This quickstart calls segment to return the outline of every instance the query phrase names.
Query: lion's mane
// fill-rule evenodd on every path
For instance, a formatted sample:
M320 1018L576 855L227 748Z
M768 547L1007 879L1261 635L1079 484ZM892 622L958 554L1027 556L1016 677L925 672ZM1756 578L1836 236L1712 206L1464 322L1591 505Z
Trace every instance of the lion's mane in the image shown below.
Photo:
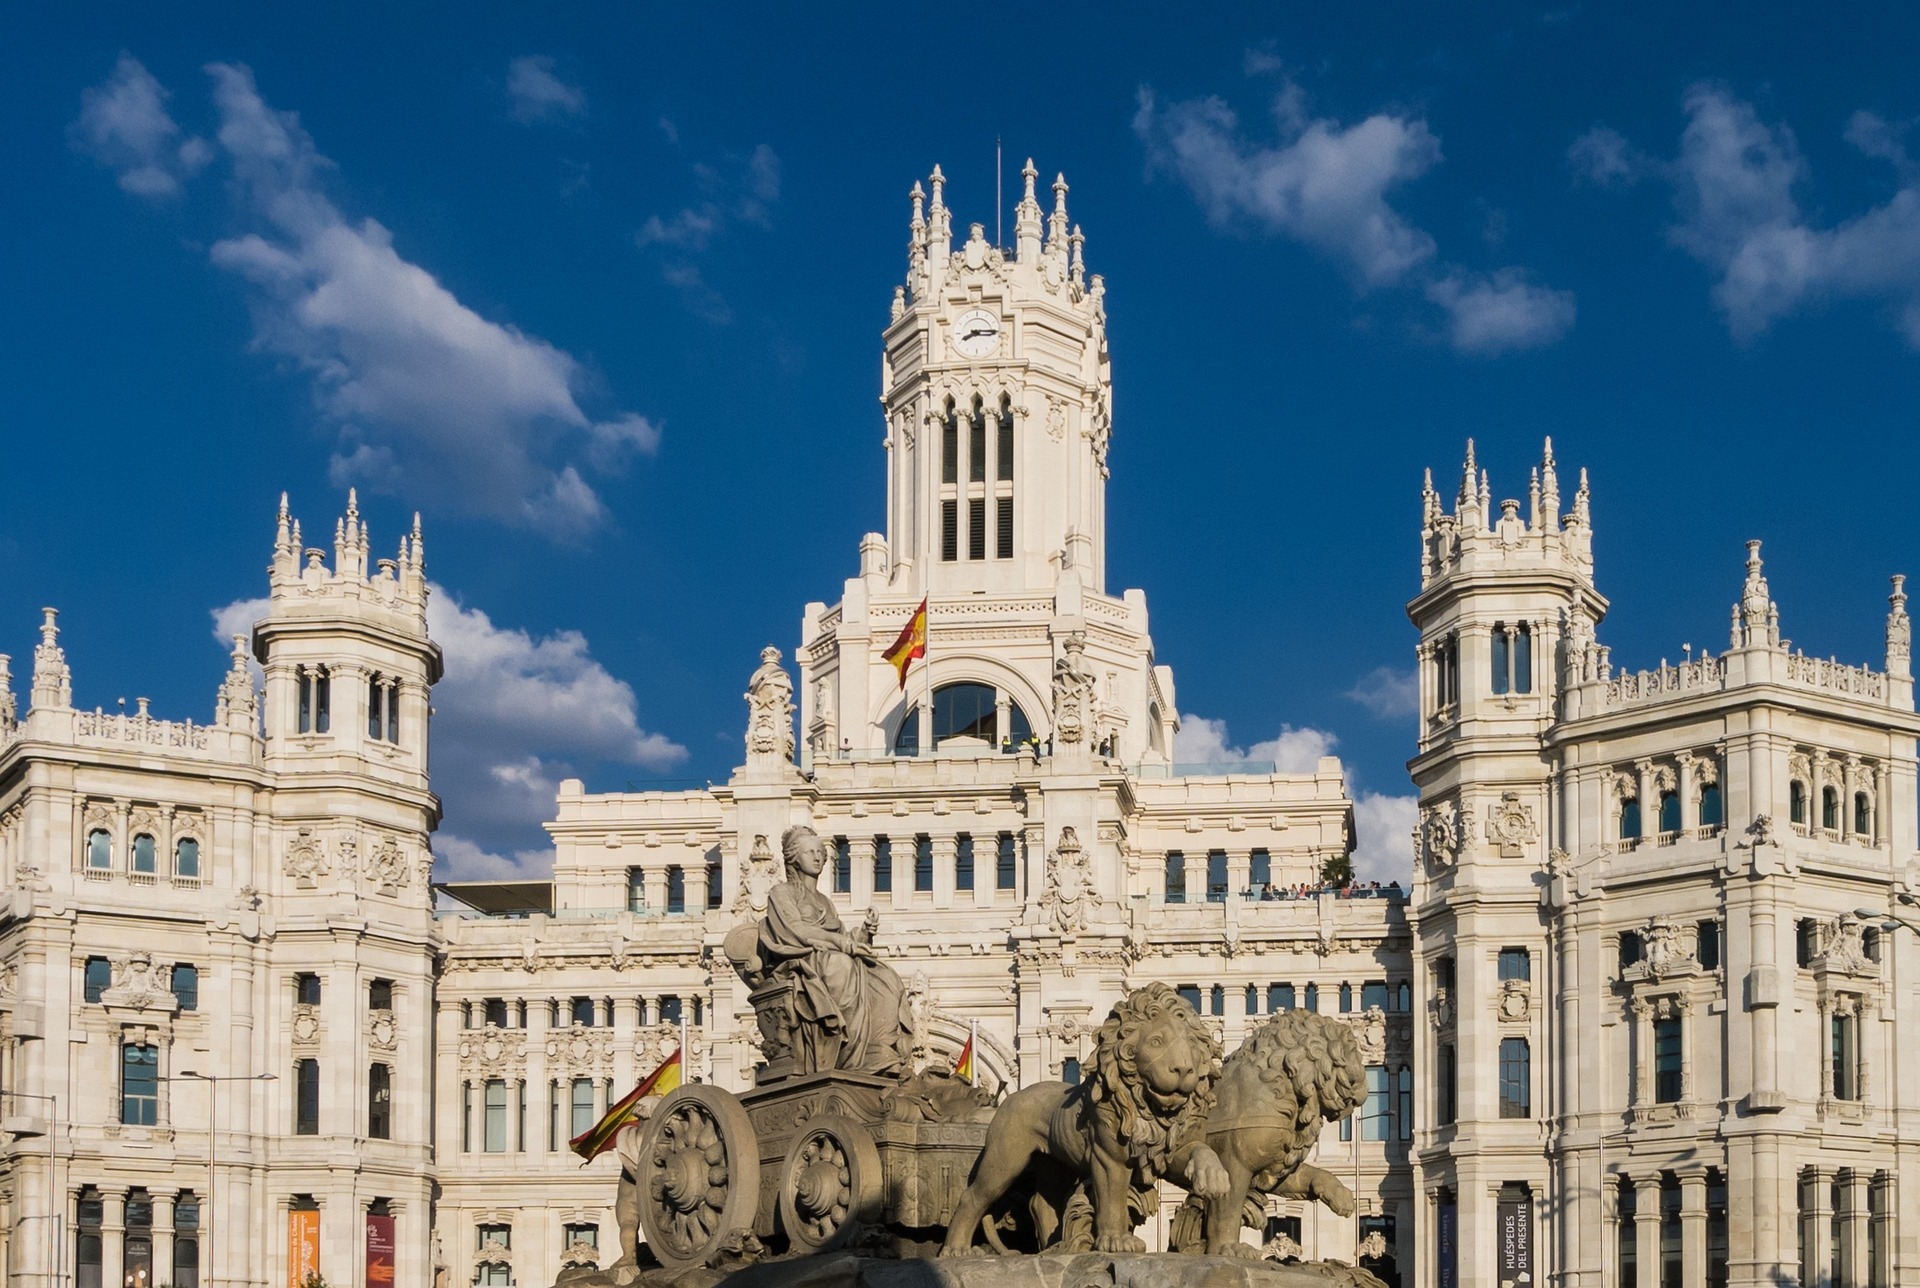
M1315 1101L1318 1119L1332 1121L1362 1103L1365 1094L1363 1062L1351 1028L1345 1023L1310 1012L1291 1010L1278 1013L1258 1028L1231 1058L1231 1065L1249 1064L1282 1106L1300 1106L1310 1097Z
M1211 1027L1170 986L1155 981L1131 993L1115 1006L1095 1036L1094 1070L1088 1094L1096 1113L1112 1116L1117 1138L1127 1142L1135 1176L1157 1178L1166 1172L1172 1152L1179 1143L1201 1130L1214 1103L1213 1085L1221 1070L1222 1046ZM1145 1032L1168 1016L1183 1021L1203 1063L1195 1089L1184 1105L1169 1115L1161 1115L1146 1096L1137 1064L1138 1043Z

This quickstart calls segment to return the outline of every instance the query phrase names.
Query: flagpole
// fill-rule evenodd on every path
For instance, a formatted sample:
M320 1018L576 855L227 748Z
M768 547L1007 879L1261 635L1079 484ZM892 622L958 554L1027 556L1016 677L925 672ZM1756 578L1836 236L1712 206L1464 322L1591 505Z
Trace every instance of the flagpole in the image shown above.
M684 1008L683 1008L679 1024L679 1054L681 1065L682 1082L689 1082L693 1081L689 1068L689 1060L687 1051L688 1043L689 1022Z
M969 1085L978 1086L978 1078L977 1073L979 1061L977 1040L978 1034L978 1019L970 1021L970 1034L968 1046L968 1063Z

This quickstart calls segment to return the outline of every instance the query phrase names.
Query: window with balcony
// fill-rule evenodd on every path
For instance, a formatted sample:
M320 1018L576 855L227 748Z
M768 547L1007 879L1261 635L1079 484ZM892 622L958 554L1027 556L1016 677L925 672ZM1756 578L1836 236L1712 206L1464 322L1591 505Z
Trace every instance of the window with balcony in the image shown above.
M112 836L106 829L94 829L88 833L86 853L86 865L88 869L96 871L110 871L112 867Z
M141 833L134 836L130 865L130 872L142 875L155 875L157 871L156 839L148 833Z
M200 853L200 842L194 837L182 837L176 842L174 875L177 877L196 881L201 876Z
M175 963L171 969L170 986L180 1011L191 1012L198 1010L199 982L197 966L186 963Z
M1704 828L1719 827L1724 824L1724 813L1721 789L1717 784L1707 784L1701 789L1699 799L1699 825Z
M104 993L111 987L111 967L108 958L95 956L85 959L83 971L83 999L89 1003L98 1003L102 1001Z

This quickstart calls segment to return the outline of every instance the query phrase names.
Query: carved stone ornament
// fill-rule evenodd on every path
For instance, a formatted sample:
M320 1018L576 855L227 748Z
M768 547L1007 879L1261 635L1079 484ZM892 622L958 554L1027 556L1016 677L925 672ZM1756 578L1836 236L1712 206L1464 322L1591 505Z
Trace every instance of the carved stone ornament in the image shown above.
M111 985L101 995L102 1005L138 1010L156 1009L171 1012L178 1011L178 1001L171 990L170 963L157 963L149 953L137 952L111 959Z
M1085 929L1091 916L1098 910L1102 902L1094 887L1089 863L1073 826L1062 827L1047 874L1047 885L1041 901L1041 910L1048 923L1063 935L1077 934Z
M566 1247L561 1256L562 1266L579 1266L598 1267L598 1250L594 1244L583 1238L577 1238Z
M549 1067L560 1066L577 1076L592 1073L610 1062L612 1053L611 1030L591 1028L577 1023L566 1029L554 1031L544 1044Z
M1821 927L1822 949L1818 964L1829 972L1859 975L1876 975L1880 968L1866 954L1863 939L1863 922L1849 914L1844 914L1834 921L1826 923Z
M1449 802L1429 807L1423 813L1420 829L1420 841L1430 868L1436 871L1450 867L1456 862L1460 846L1461 836L1458 827L1455 806Z
M1085 640L1076 633L1065 640L1063 656L1054 663L1052 686L1054 739L1061 745L1073 746L1087 739L1096 714L1096 680L1086 668L1084 657Z
M774 859L768 839L764 834L755 834L750 848L746 870L742 873L733 910L738 915L765 908L766 893L775 879Z
M1509 1022L1525 1022L1531 1017L1531 986L1529 981L1520 979L1501 980L1501 989L1497 1004L1498 1013L1501 1020Z
M518 1030L508 1031L490 1025L484 1029L463 1033L458 1046L458 1056L463 1067L489 1075L502 1074L511 1067L517 1067L524 1056L526 1035Z
M1359 1241L1356 1250L1357 1257L1364 1260L1385 1258L1388 1251L1388 1245L1383 1232L1376 1229L1371 1231Z
M320 1033L320 1024L317 1008L306 1004L296 1004L290 1027L290 1035L293 1042L298 1045L309 1045L318 1041Z
M1371 1006L1348 1022L1364 1062L1377 1065L1384 1060L1386 1051L1387 1028L1385 1015L1381 1008Z
M324 838L314 836L310 829L302 828L287 846L283 868L284 873L293 880L298 889L314 889L319 878L328 874L329 869Z
M746 743L749 764L791 763L794 751L793 716L793 684L790 676L780 665L782 655L778 648L770 645L762 649L760 666L751 677L748 691L744 696L750 710Z
M1048 409L1045 422L1048 436L1055 442L1061 441L1064 434L1066 420L1065 403L1048 396L1047 403Z
M1438 1029L1445 1030L1453 1026L1455 1011L1453 1001L1448 990L1444 988L1436 988L1434 994L1429 1000L1428 1005L1433 1024Z
M1488 842L1496 847L1502 858L1517 858L1525 856L1525 847L1538 839L1539 832L1531 807L1522 802L1518 792L1503 792L1499 803L1490 810L1486 823L1486 834Z
M404 888L408 885L410 873L404 854L396 839L390 836L382 836L374 845L365 861L364 872L370 881L384 891Z
M1664 919L1656 919L1649 923L1643 933L1644 939L1643 959L1648 977L1658 979L1696 965L1693 954L1683 946L1678 929L1673 923Z
M1304 1250L1301 1245L1282 1231L1274 1235L1262 1248L1261 1255L1263 1259L1281 1261L1299 1261L1304 1259Z
M370 1012L367 1030L367 1034L369 1046L374 1049L391 1051L397 1047L397 1029L393 1012L388 1010Z

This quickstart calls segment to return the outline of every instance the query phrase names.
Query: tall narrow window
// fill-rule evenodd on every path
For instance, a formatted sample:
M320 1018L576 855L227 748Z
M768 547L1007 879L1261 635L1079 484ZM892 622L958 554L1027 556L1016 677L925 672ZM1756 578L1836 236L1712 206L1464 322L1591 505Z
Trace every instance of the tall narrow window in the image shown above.
M1411 1141L1414 1121L1413 1071L1410 1065L1401 1065L1397 1075L1397 1087L1396 1138L1402 1141Z
M1707 784L1701 790L1699 798L1698 819L1700 827L1717 827L1722 825L1724 821L1721 788L1716 784Z
M1697 923L1696 958L1703 969L1716 970L1720 967L1720 923L1713 919L1706 919Z
M317 1059L303 1058L295 1061L295 1135L319 1135L320 1102L320 1065Z
M1225 990L1222 985L1214 984L1209 991L1209 1007L1208 1012L1211 1016L1224 1017L1225 1009Z
M1805 824L1807 820L1807 793L1805 784L1798 780L1793 780L1790 784L1790 819L1792 823Z
M1353 1009L1353 993L1351 984L1343 982L1339 985L1338 1000L1338 1008L1340 1013L1344 1014L1351 1013Z
M1678 1179L1672 1173L1662 1173L1660 1185L1660 1213L1659 1236L1660 1280L1662 1287L1681 1288L1683 1275L1681 1204L1682 1195Z
M87 868L103 872L112 868L112 836L106 829L94 829L88 833L87 850Z
M1641 821L1639 800L1635 797L1627 797L1620 804L1618 835L1620 840L1630 840L1639 838L1641 834Z
M1837 1100L1854 1101L1859 1099L1859 1056L1857 1018L1853 1015L1836 1013L1831 1018L1831 1054L1833 1074L1833 1094Z
M394 991L393 980L376 977L368 982L368 1010L375 1012L391 1012L393 1008L393 999Z
M1437 1108L1440 1124L1445 1125L1453 1124L1457 1118L1457 1057L1455 1045L1447 1042L1439 1047L1437 1090Z
M1822 828L1831 831L1836 830L1840 827L1839 814L1839 799L1837 790L1831 786L1822 788Z
M968 478L970 482L983 482L986 477L986 418L981 400L976 397L974 401L969 426Z
M313 687L314 691L313 708L313 732L324 734L330 732L330 675L325 667L314 668Z
M647 909L644 876L644 870L638 867L630 867L627 871L627 910L633 913L644 913Z
M1310 983L1305 986L1303 1004L1303 1009L1309 1012L1318 1013L1319 993L1317 983Z
M706 909L710 911L720 909L723 905L723 865L715 858L706 865Z
M1858 835L1863 837L1871 835L1871 807L1869 795L1863 791L1854 794L1853 831Z
M173 1216L174 1233L172 1267L172 1283L175 1288L198 1288L200 1203L193 1191L182 1191L175 1198Z
M104 1202L98 1190L90 1185L81 1190L76 1206L78 1232L75 1257L76 1265L76 1288L102 1288L102 1228L104 1213Z
M1513 642L1513 686L1515 693L1530 694L1533 690L1533 644L1530 624L1522 622L1516 627Z
M197 967L187 963L177 963L172 966L170 983L172 992L181 1012L192 1012L198 1009L199 982Z
M1249 854L1249 886L1251 891L1258 893L1271 882L1271 859L1269 850L1265 848L1255 848Z
M1707 1209L1706 1232L1706 1288L1727 1288L1730 1269L1730 1252L1728 1218L1728 1190L1724 1173L1714 1169L1708 1172L1706 1202ZM1872 1283L1869 1288L1884 1288L1884 1283Z
M1662 833L1677 833L1681 826L1681 808L1680 797L1676 791L1669 790L1661 793L1659 799L1658 830Z
M996 500L996 559L1012 559L1014 552L1013 530L1014 524L1013 498L1003 496Z
M1207 902L1212 903L1222 903L1226 901L1228 890L1227 856L1224 850L1209 850L1207 857Z
M1010 396L1003 394L997 420L996 478L1001 481L1011 481L1014 477L1014 416Z
M876 894L892 892L893 862L892 846L889 836L877 836L873 842L873 852L872 889Z
M1276 1013L1295 1009L1295 987L1289 983L1270 983L1267 993L1267 1012Z
M149 1044L129 1042L122 1045L122 1073L120 1122L129 1125L154 1126L157 1122L158 1046Z
M1507 626L1503 623L1495 623L1492 634L1492 659L1491 674L1492 692L1498 696L1510 692L1511 645Z
M386 688L387 717L386 740L397 745L400 741L400 719L399 715L400 687L398 680L390 680Z
M968 559L976 561L986 559L986 498L976 497L968 500Z
M1621 1174L1617 1188L1616 1203L1616 1256L1619 1273L1618 1283L1624 1288L1638 1284L1637 1188L1631 1177Z
M111 967L108 959L104 957L90 957L85 960L83 974L83 999L89 1003L98 1003L102 1001L104 993L111 985Z
M669 914L683 914L686 910L685 887L685 870L677 864L668 867L666 874L667 882L666 909Z
M954 499L942 500L942 521L941 544L943 561L952 562L958 560L958 502Z
M367 735L370 740L377 741L385 740L385 711L384 682L378 674L368 677L367 708L368 718Z
M507 1151L507 1085L504 1079L488 1079L484 1085L483 1151L493 1153L502 1153Z
M1165 857L1163 901L1168 904L1183 904L1186 900L1185 856L1179 851L1169 851Z
M369 1065L368 1084L368 1135L370 1139L386 1140L391 1138L392 1109L392 1075L391 1066L377 1062Z
M1384 1065L1370 1065L1365 1067L1366 1095L1361 1112L1361 1140L1366 1141L1385 1141L1391 1138L1391 1103L1388 1071Z
M151 875L156 873L156 848L154 836L142 833L135 836L133 845L130 870L135 873Z
M958 428L956 411L952 400L948 398L942 428L941 457L941 481L950 485L958 482Z
M850 844L845 836L834 836L833 841L833 888L836 893L850 893L852 884L852 864Z
M313 732L313 683L314 677L312 668L300 667L296 669L296 682L298 693L298 732L303 734Z
M569 1091L570 1139L579 1136L589 1130L597 1120L594 1101L594 1089L592 1078L577 1078L571 1080Z
M1664 1016L1653 1021L1654 1093L1658 1103L1677 1103L1681 1098L1683 1088L1682 1053L1683 1033L1679 1016Z
M919 892L930 892L933 888L933 850L931 837L927 834L917 834L914 839L914 891Z
M1010 832L1002 832L997 835L996 846L996 889L1013 891L1017 884L1017 864L1014 834Z
M175 867L174 872L177 877L192 879L198 879L200 875L200 845L197 839L190 837L183 837L176 844Z
M1257 986L1251 983L1245 986L1243 1015L1254 1016L1259 1015L1259 992Z
M153 1283L153 1205L150 1192L143 1187L135 1187L127 1192L124 1208L125 1221L123 1270L124 1282L137 1288L142 1288Z
M1499 1052L1499 1117L1504 1118L1530 1118L1530 1051L1528 1042L1525 1038L1511 1037L1501 1040Z
M970 834L962 833L957 836L955 842L955 889L961 891L970 891L974 890L975 874L974 841Z

